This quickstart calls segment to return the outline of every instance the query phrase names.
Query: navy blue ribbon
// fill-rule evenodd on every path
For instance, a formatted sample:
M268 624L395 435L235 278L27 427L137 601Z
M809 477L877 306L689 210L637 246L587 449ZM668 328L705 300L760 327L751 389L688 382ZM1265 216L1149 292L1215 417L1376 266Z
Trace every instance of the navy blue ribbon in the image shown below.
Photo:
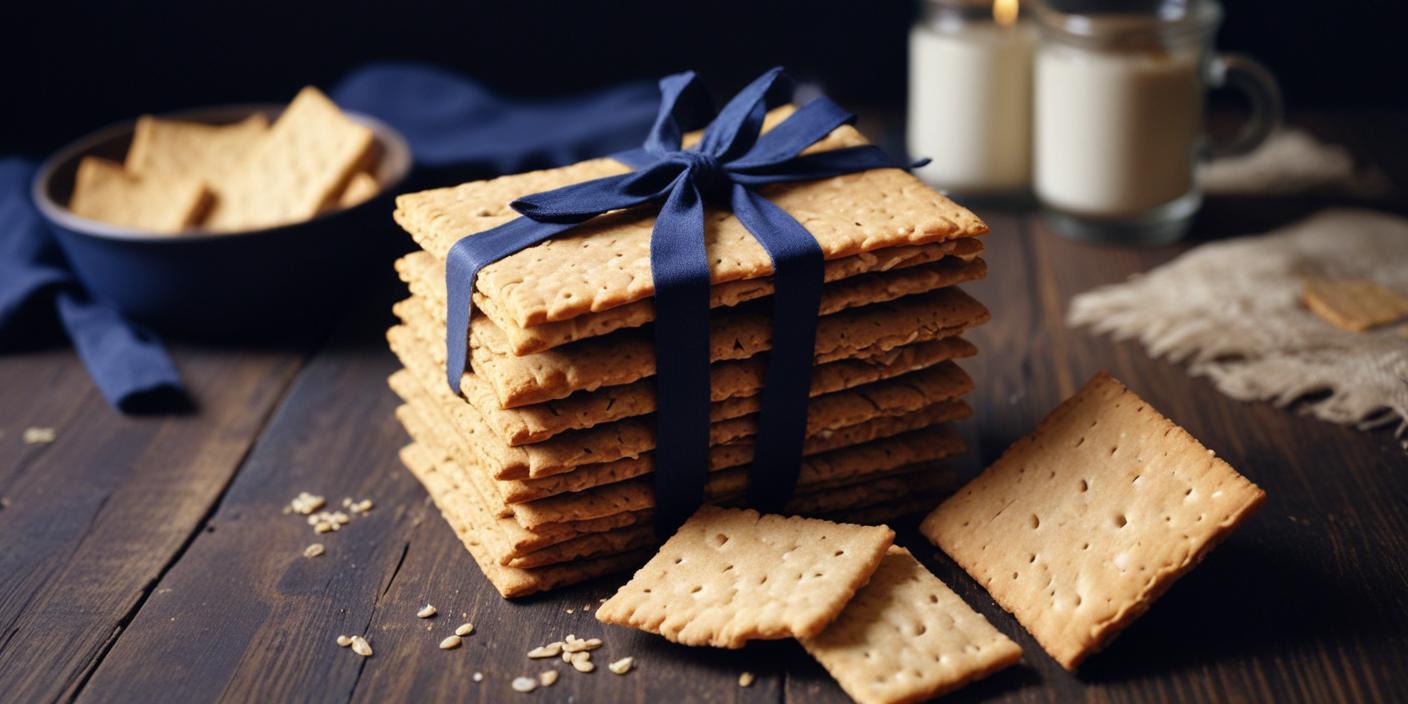
M449 251L446 270L448 294L447 327L448 383L457 392L466 363L474 281L480 268L609 211L648 205L660 205L651 240L651 266L654 285L656 377L655 523L661 537L669 536L702 502L708 469L710 388L709 316L710 270L704 235L704 202L727 206L770 255L774 268L772 347L767 360L749 490L749 503L764 511L779 511L791 496L800 470L824 263L822 251L811 234L786 212L754 192L754 187L772 183L812 180L877 168L905 168L876 147L866 145L801 155L802 151L842 125L851 123L855 117L825 97L810 101L765 134L761 131L767 109L787 97L792 85L780 68L771 69L736 95L705 128L699 144L682 149L683 126L695 115L707 114L708 99L693 72L671 75L660 82L663 103L644 147L613 155L634 170L520 198L511 204L522 216L501 226L460 239Z

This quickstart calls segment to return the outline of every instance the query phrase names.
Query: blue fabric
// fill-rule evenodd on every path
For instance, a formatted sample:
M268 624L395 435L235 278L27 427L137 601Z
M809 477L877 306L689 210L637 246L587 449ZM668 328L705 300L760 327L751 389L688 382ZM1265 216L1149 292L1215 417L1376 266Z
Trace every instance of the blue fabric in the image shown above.
M418 168L451 169L465 178L484 177L563 165L639 145L654 118L660 95L652 82L634 82L587 94L537 102L512 101L495 94L477 82L433 66L413 63L380 63L366 66L347 75L329 93L342 108L374 115L399 130L408 141Z
M816 179L874 168L905 167L868 144L801 157L800 152L855 116L824 97L811 101L764 135L760 133L767 108L787 98L792 86L781 69L770 70L734 97L705 128L699 145L683 150L680 138L692 119L707 110L708 100L693 72L670 76L660 81L661 107L643 147L613 155L635 170L524 197L511 204L523 216L488 231L464 237L451 248L447 260L447 382L456 392L465 366L474 281L480 268L608 211L645 205L661 207L651 239L651 265L654 284L656 377L655 524L661 538L673 532L701 503L707 470L710 390L708 325L710 274L704 239L704 202L728 206L771 256L776 271L772 339L762 393L754 463L750 471L750 502L764 510L778 510L790 499L799 472L824 263L822 252L812 236L786 212L752 192L751 187L771 183Z
M35 170L33 163L17 159L0 159L0 334L7 343L24 340L29 331L21 328L22 315L40 306L53 305L61 323L103 397L110 405L123 410L133 410L152 394L181 390L180 376L159 341L142 328L130 322L110 306L92 299L72 272L59 247L31 200L29 189Z

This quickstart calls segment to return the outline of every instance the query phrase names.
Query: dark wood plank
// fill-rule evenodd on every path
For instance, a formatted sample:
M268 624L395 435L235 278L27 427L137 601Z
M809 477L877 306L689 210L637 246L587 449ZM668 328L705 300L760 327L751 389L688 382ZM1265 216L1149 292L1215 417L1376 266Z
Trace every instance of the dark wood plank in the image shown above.
M198 404L198 412L175 416L125 417L106 406L72 352L61 350L9 354L0 359L0 432L0 589L0 697L14 701L48 701L73 692L109 648L153 584L195 532L229 482L266 418L304 360L302 351L224 351L178 348L175 359ZM50 445L22 445L23 429L30 426L54 427L58 438Z
M773 655L782 644L766 644L736 652L685 649L643 634L600 626L589 612L622 581L613 577L519 602L506 602L491 588L395 453L407 440L392 415L397 402L384 380L397 366L382 337L385 321L369 320L319 354L299 378L204 531L160 583L81 693L82 700L204 701L473 699L492 703L516 695L508 685L514 677L553 668L564 670L550 697L580 701L776 701L781 697L782 659ZM324 496L334 505L345 496L374 499L374 511L337 532L316 537L300 516L281 514L281 507L304 489ZM569 634L605 637L596 672L581 675L560 662L528 661L526 651ZM376 653L366 661L333 643L338 634L366 633ZM458 651L438 651L438 641L467 619L477 630ZM605 671L607 661L628 655L636 657L639 669L623 677ZM324 542L329 552L318 558L303 558L300 551L311 542ZM435 604L441 615L424 622L413 615L426 602ZM736 678L747 669L759 676L752 688L738 688ZM485 675L482 684L471 681L474 671Z

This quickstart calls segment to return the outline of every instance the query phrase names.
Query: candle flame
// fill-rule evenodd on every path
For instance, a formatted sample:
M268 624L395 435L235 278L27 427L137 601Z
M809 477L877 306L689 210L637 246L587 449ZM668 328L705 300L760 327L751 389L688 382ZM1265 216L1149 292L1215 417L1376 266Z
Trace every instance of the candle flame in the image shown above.
M1019 12L1019 0L994 0L992 13L995 21L998 25L1005 27L1010 27L1016 22Z

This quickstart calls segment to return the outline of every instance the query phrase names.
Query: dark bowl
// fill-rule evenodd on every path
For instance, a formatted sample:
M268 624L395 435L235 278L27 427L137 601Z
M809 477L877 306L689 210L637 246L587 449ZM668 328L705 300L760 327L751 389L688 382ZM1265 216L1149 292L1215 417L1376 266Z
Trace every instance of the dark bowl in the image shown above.
M156 234L82 218L66 209L79 160L91 154L121 162L131 141L135 119L84 136L51 156L38 170L32 188L33 197L80 278L94 295L116 305L123 313L158 330L219 338L276 337L294 327L325 316L334 306L356 300L362 277L374 263L390 261L400 242L390 217L393 197L412 169L411 153L403 137L383 122L362 114L348 113L350 118L373 129L376 139L378 195L354 206L322 213L310 220L252 231L221 233L194 230L179 234ZM166 115L171 118L211 124L231 124L260 111L274 119L282 105L244 105L205 108Z

